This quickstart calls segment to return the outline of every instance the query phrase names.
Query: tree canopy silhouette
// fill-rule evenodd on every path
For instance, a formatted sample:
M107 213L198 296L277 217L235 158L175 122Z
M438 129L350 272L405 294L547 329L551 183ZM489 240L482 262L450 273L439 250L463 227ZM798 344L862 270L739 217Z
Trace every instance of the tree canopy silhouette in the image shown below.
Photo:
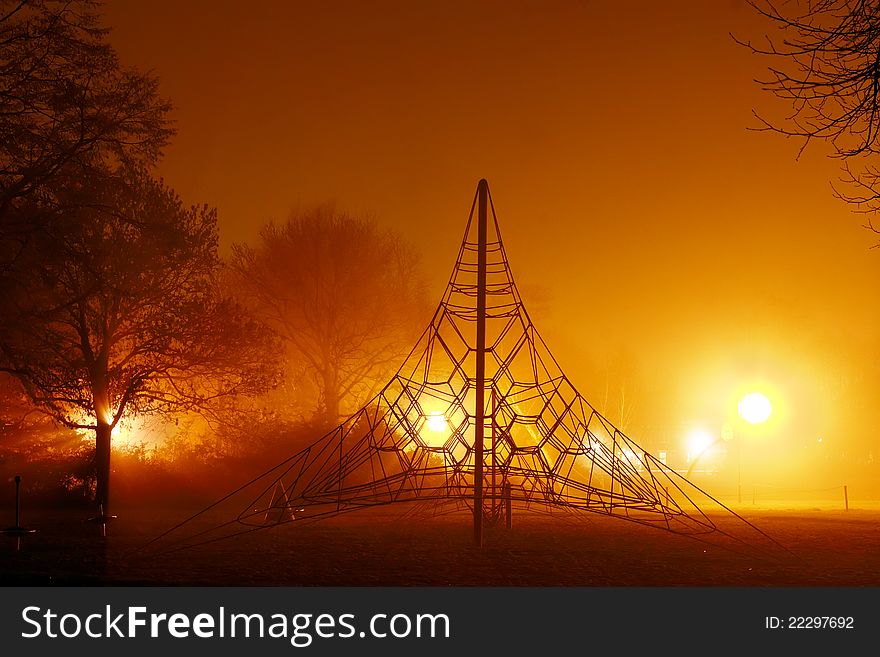
M243 244L234 245L231 264L245 304L285 340L292 361L310 375L318 390L317 417L334 425L345 410L351 410L372 395L406 353L425 318L422 285L414 252L392 231L380 229L375 222L325 207L293 214L282 226L270 223L261 230L259 243L254 247Z
M109 509L110 449L113 429L125 415L169 413L206 407L217 397L260 393L273 383L273 336L224 295L218 283L218 266L216 212L204 206L185 206L175 192L141 171L129 171L123 177L86 180L55 191L68 209L51 226L34 234L27 253L6 271L5 287L11 292L0 301L0 311L6 319L0 326L0 369L16 377L32 403L68 427L94 430L96 443L97 484L96 501Z
M801 0L797 2L774 2L770 0L749 0L750 4L780 31L778 39L768 37L765 44L742 42L754 52L771 58L770 77L759 81L767 91L790 103L793 111L781 120L761 119L765 128L802 140L801 152L812 140L823 140L831 144L834 156L843 161L843 187L834 190L840 198L855 205L857 210L871 214L880 211L880 167L875 162L880 150L877 140L880 129L880 3L864 0ZM868 218L868 228L880 232Z
M57 192L56 185L85 176L91 179L106 175L122 164L152 165L174 132L167 116L171 104L159 96L157 78L122 66L106 39L108 31L99 26L98 3L90 0L0 0L0 243L5 261L16 257L20 245L36 226L44 225L65 210L66 197Z

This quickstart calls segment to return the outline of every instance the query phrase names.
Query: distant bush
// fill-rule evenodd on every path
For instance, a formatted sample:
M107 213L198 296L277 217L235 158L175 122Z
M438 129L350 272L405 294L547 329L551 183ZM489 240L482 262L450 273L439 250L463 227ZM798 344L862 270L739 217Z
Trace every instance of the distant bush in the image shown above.
M211 430L197 423L182 422L168 437L158 442L117 443L114 447L113 482L110 499L113 506L179 506L181 502L208 503L301 450L325 434L328 429L305 422L280 421L273 417L257 417L253 423L240 426L226 426ZM95 485L94 443L77 432L40 419L23 426L0 426L0 484L8 486L8 499L12 500L14 475L22 475L22 488L27 504L54 506L88 506L94 501ZM0 487L0 506L5 507L6 493Z

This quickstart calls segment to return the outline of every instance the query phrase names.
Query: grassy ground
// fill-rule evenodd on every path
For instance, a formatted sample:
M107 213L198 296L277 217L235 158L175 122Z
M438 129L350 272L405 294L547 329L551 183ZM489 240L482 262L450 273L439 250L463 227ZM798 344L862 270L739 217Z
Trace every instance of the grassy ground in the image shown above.
M106 538L83 510L29 510L21 522L38 530L20 540L0 535L0 585L88 585L437 586L880 586L880 510L873 508L830 509L812 506L785 508L741 508L741 515L787 549L780 549L765 541L749 538L747 547L723 537L710 537L709 543L614 518L592 515L518 513L511 529L488 527L483 549L473 548L471 519L465 512L437 517L402 517L396 509L362 511L312 524L289 524L177 552L157 554L139 548L184 517L181 511L160 512L134 507L116 509L120 518L108 525Z

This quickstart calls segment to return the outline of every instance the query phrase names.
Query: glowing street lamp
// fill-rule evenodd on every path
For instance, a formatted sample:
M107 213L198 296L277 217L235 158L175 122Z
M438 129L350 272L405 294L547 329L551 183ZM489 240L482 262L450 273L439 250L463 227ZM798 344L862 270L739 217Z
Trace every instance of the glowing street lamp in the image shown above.
M435 449L443 446L450 434L450 428L449 421L443 412L429 412L424 417L424 422L420 434L422 444L429 448Z
M743 397L738 406L738 413L745 421L753 425L760 424L768 420L772 412L772 405L766 396L759 392L752 392Z
M700 427L694 427L688 433L686 437L687 455L687 461L689 465L686 476L689 477L696 466L700 462L706 457L712 457L716 452L716 447L720 440L714 433Z
M444 414L439 412L428 414L426 421L426 425L429 430L436 433L446 432L448 425L447 419Z
M688 462L695 462L717 442L714 436L706 430L701 428L693 428L687 435L686 441L687 445L687 458Z

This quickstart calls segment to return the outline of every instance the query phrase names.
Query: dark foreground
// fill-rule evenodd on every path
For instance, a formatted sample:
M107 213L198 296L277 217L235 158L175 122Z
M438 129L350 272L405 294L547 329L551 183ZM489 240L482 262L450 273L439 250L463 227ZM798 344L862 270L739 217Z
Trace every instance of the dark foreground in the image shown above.
M39 531L24 537L16 550L16 539L0 535L0 584L12 585L428 586L880 586L880 510L750 510L741 514L789 550L731 551L732 543L709 544L629 522L600 516L519 514L512 529L488 528L484 548L474 549L469 516L458 514L427 518L403 518L390 510L360 512L310 525L286 525L187 550L157 555L139 548L180 519L178 514L119 509L120 518L109 525L106 539L82 510L30 512L25 523Z

